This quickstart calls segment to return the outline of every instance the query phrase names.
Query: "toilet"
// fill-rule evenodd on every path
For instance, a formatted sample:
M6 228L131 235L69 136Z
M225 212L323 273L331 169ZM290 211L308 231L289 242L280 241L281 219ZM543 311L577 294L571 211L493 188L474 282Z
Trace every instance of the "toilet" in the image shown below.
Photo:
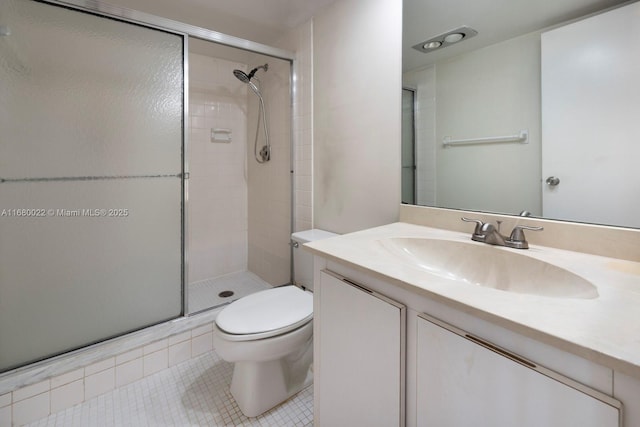
M292 233L295 284L277 287L258 292L239 299L223 309L218 315L214 323L214 349L223 360L235 363L230 391L244 415L253 418L274 407L311 384L313 380L311 365L313 360L312 341L313 296L309 290L313 290L313 256L300 247L303 243L337 236L333 233L315 229Z

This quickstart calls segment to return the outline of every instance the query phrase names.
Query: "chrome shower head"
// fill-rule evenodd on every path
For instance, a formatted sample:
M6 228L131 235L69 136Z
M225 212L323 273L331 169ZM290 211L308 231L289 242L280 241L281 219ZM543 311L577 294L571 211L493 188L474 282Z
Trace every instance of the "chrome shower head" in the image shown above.
M256 135L254 142L254 155L258 163L264 163L270 160L271 150L269 139L269 134L267 124L266 110L264 100L260 92L260 89L251 81L255 74L259 69L268 70L268 64L264 64L253 69L248 74L241 70L235 69L233 71L234 76L243 83L247 84L252 91L256 94L260 102L259 107L262 114L262 121L265 138L265 144L258 154L257 148L258 138L258 133L260 125L260 113L259 113L257 122ZM257 78L256 80L259 85L259 81Z
M253 78L255 74L259 69L263 69L265 71L269 70L268 69L268 64L263 64L265 65L259 66L257 67L252 70L248 74L241 70L236 69L234 70L233 71L234 76L244 83L249 83L252 78Z
M236 69L232 71L235 77L244 83L249 83L251 78L246 73L241 70Z

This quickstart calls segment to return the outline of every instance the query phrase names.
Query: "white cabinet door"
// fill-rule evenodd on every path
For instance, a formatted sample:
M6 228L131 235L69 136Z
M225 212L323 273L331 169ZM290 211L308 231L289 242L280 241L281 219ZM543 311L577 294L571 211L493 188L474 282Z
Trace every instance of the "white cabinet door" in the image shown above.
M524 427L620 427L620 403L610 397L519 357L436 319L420 315L417 331L417 426L447 427L451 426Z
M314 321L317 325L315 339L319 340L316 347L316 377L315 381L316 405L315 412L316 426L338 427L345 426L390 427L404 425L404 351L406 319L405 307L332 273L324 271L321 274L320 289L316 288L316 308Z

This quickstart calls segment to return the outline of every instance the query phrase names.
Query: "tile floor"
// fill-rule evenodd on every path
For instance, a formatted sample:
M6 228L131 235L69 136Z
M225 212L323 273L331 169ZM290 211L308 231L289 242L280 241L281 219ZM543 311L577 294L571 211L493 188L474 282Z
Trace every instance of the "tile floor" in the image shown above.
M208 279L192 283L188 285L189 312L194 313L228 303L242 297L258 291L273 287L258 277L258 276L248 271L244 271L223 276L216 278ZM229 297L220 297L219 293L226 290L230 290L235 293Z
M240 411L229 391L233 365L220 359L216 352L212 351L203 355L102 395L63 411L27 425L31 427L86 427L119 426L144 427L169 426L271 426L276 427L313 425L313 387L309 387L277 407L255 418L247 418Z

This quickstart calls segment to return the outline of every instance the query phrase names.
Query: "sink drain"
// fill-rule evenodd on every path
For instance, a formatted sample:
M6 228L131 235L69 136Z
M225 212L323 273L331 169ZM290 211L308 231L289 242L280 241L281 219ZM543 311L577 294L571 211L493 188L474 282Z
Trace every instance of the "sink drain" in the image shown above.
M234 292L229 290L226 290L219 293L218 296L222 298L226 298L230 297L234 295Z

